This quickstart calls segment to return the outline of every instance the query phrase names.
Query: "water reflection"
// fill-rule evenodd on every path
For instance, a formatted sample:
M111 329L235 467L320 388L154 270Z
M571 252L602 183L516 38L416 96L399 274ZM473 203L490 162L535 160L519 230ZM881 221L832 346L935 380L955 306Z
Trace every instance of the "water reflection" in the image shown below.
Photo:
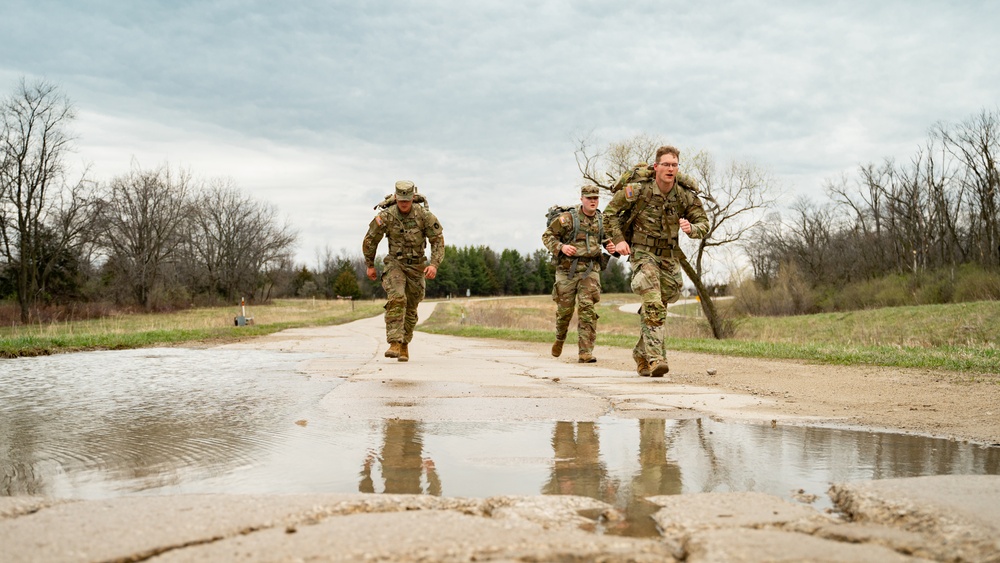
M551 442L554 455L551 476L541 490L543 494L581 495L603 500L614 497L618 484L609 479L606 465L600 461L599 438L596 422L555 422Z
M608 470L607 463L602 460L598 425L593 422L555 422L551 442L554 456L550 478L542 487L542 494L562 494L588 496L616 506L625 514L624 520L607 523L609 532L622 535L646 536L655 534L655 524L649 517L658 510L657 506L643 500L647 496L678 494L682 487L680 467L668 459L668 437L666 431L667 421L662 419L643 419L638 421L639 442L637 456L638 466L631 474L615 475Z
M432 459L423 456L423 442L421 425L418 421L391 419L384 422L382 446L379 454L372 451L365 457L360 474L359 492L370 493L379 492L391 494L425 494L440 496L442 492L441 482ZM374 466L382 475L383 487L377 491L371 474Z
M91 497L109 496L114 491L140 491L178 485L191 480L221 474L254 462L259 454L275 447L281 436L272 429L288 408L303 400L298 393L309 390L308 396L333 386L329 383L314 383L300 376L294 378L294 367L305 355L161 349L90 353L0 361L0 377L4 383L0 396L0 495L37 495Z
M311 379L296 372L295 365L309 356L268 352L166 349L78 354L0 361L0 495L46 495L71 498L99 498L135 494L366 492L482 497L497 495L577 494L609 502L627 515L624 521L609 524L611 533L635 535L655 534L650 515L656 508L641 499L654 495L703 492L756 491L793 499L798 489L817 497L816 508L830 506L825 493L831 482L945 474L1000 474L1000 449L931 438L833 429L723 423L708 419L675 420L603 418L595 422L565 421L542 422L359 420L330 415L322 400L341 380L334 378Z

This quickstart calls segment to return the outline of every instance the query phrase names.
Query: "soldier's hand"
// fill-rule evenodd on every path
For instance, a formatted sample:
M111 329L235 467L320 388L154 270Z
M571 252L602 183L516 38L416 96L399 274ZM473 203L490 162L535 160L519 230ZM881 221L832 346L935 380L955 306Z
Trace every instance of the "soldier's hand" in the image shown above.
M373 281L376 280L377 274L376 269L373 267L368 267L366 273L368 278Z
M613 254L617 251L613 242L609 240L607 243L605 248L606 248L609 254Z
M615 249L620 255L625 256L630 255L630 249L629 245L625 240L615 245Z
M682 231L686 234L690 234L692 229L691 224L687 219L681 218L679 221L679 226Z
M436 276L437 268L432 265L428 265L424 270L424 274L427 279L434 279Z
M567 256L574 256L577 252L577 248L572 245L563 245L561 249L562 253Z

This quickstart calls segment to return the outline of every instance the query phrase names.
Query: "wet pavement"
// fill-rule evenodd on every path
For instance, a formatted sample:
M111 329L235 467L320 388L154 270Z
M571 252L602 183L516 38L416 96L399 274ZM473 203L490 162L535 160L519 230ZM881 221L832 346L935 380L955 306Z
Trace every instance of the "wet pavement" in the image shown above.
M461 505L492 515L504 502L549 514L563 503L594 502L567 510L589 534L659 537L670 522L654 499L700 497L686 493L759 494L821 516L835 501L825 493L832 483L933 475L1000 474L1000 449L932 438L852 430L801 417L783 418L768 412L765 399L647 379L591 365L574 365L469 340L419 333L407 364L385 358L381 318L341 326L287 331L268 338L207 350L178 348L78 354L2 361L5 385L0 391L0 497L0 511L20 502L48 506L52 498L89 499L117 515L127 499L198 498L200 494L251 495L274 494L281 499L348 493L363 499L384 498L381 511L422 498L428 511ZM20 539L29 509L8 508L16 517L0 521L0 537ZM625 543L623 553L643 554L649 545ZM299 517L308 512L305 499L293 512ZM552 530L553 523L540 517L543 530ZM222 504L242 503L236 495ZM673 545L671 557L684 552Z

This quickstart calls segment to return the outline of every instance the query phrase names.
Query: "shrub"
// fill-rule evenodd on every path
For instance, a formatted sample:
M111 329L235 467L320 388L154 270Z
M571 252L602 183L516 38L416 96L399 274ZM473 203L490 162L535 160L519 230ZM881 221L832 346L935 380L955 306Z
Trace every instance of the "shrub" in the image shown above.
M1000 300L1000 272L993 270L986 270L976 264L967 264L958 268L953 298L953 302L963 302L985 300Z

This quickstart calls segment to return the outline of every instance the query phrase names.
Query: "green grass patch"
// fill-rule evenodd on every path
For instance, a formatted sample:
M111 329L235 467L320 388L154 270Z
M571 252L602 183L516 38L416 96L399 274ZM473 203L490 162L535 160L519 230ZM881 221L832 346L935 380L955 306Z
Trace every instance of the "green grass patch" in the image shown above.
M735 337L727 340L713 340L697 303L669 306L670 313L692 315L667 318L666 345L672 350L761 358L792 359L839 365L872 365L946 370L984 374L1000 374L1000 350L995 344L1000 336L1000 302L983 301L966 303L889 308L788 317L753 317L741 319ZM442 304L419 330L461 336L551 343L553 338L555 306L549 297L540 296L503 300L476 300ZM626 348L634 346L639 330L639 315L618 310L620 305L636 302L635 295L605 295L599 305L598 344Z
M276 300L270 304L254 306L248 309L247 316L253 316L254 325L235 327L234 318L239 311L233 307L201 308L165 314L118 315L114 317L40 325L17 326L0 328L0 357L8 358L100 349L126 349L186 343L220 343L237 341L292 328L333 325L373 316L383 311L382 302L317 301L313 300Z

